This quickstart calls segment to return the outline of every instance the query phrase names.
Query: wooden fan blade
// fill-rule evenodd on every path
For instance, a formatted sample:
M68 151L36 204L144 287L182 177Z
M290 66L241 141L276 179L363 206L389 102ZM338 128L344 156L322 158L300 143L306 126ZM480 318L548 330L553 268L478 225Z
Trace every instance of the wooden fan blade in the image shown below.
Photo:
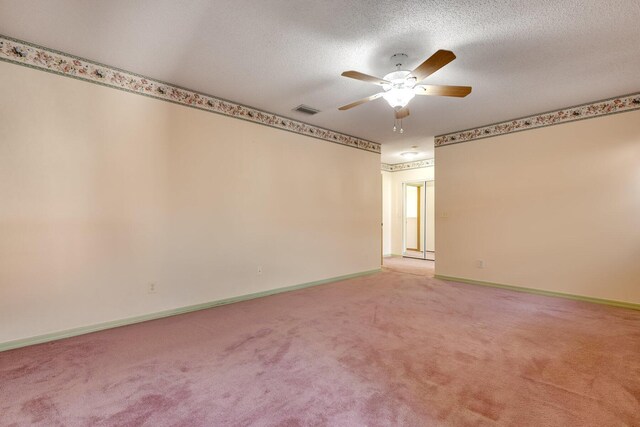
M417 78L417 81L420 81L432 74L452 61L456 58L455 54L453 52L446 50L439 50L430 57L414 70L410 73Z
M457 86L435 85L419 85L414 88L416 95L444 96L457 97L464 97L471 93L472 88L468 86Z
M351 70L352 71L346 71L341 74L342 76L366 82L380 85L385 84L391 84L391 82L369 75L355 71Z
M338 110L344 111L352 108L367 102L380 98L383 94L382 92L381 92L354 102L338 108L340 109Z
M400 109L395 112L395 118L399 120L405 118L410 115L410 112L408 108L406 107Z

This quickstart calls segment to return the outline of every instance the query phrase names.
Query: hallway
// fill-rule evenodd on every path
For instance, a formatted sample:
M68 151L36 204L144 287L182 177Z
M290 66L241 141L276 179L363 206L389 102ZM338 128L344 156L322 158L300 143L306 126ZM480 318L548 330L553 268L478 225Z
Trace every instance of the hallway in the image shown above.
M392 256L383 258L383 270L387 271L403 273L425 276L433 278L435 271L435 261L404 257Z

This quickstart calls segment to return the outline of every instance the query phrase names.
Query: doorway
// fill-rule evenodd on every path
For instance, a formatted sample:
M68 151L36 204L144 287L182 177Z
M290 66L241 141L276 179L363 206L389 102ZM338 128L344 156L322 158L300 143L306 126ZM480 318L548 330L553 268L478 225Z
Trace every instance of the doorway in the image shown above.
M434 214L434 181L412 181L403 183L403 256L405 257L429 260L435 261L435 235L434 231L435 227Z

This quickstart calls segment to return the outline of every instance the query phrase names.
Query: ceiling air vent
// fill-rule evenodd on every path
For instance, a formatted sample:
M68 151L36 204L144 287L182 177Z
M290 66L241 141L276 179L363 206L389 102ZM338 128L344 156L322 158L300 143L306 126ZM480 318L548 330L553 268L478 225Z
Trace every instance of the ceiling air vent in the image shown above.
M296 111L305 114L310 115L314 115L320 112L320 111L311 107L310 107L303 104L294 108L293 111Z

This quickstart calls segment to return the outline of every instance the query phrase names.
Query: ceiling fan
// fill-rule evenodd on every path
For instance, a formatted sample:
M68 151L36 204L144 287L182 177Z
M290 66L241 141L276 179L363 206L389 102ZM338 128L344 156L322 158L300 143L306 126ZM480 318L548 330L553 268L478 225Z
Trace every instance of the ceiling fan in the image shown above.
M426 85L417 84L452 61L456 58L453 52L446 50L439 50L412 71L402 70L402 66L408 57L402 53L393 55L391 59L398 69L380 78L355 71L344 71L342 76L382 86L383 91L341 107L338 110L347 110L367 102L383 97L395 111L395 120L402 120L410 114L407 104L417 95L464 97L470 93L472 88L467 86Z

